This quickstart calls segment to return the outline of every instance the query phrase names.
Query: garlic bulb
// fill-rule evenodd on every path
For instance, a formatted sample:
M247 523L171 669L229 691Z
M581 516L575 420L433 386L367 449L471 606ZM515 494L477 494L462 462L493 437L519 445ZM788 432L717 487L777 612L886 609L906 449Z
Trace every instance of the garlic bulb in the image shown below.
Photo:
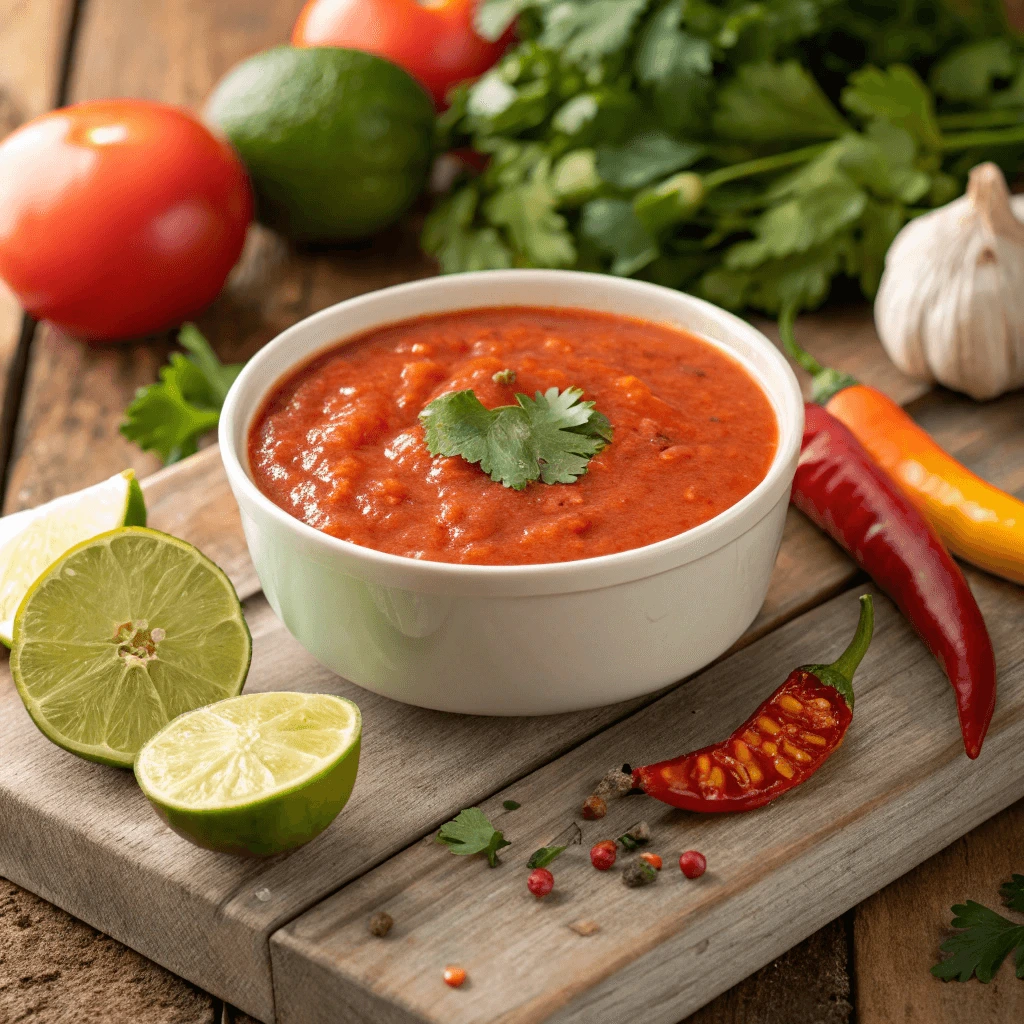
M984 163L972 169L966 195L905 225L891 245L874 307L877 331L892 361L908 375L942 384L977 399L990 399L1024 384L1024 224L1015 217L1005 179L996 164Z

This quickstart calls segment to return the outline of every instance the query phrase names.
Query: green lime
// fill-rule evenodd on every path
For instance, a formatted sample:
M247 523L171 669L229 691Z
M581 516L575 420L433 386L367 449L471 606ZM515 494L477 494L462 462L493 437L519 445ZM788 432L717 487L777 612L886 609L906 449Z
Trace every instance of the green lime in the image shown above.
M57 557L79 542L122 525L146 525L146 511L142 491L131 469L102 482L35 508L3 517L0 521L0 642L9 647L12 642L14 616L29 587Z
M246 694L196 710L175 719L141 749L135 765L135 775L144 793L172 829L198 845L221 852L261 856L274 854L302 845L326 829L348 801L357 775L362 720L356 704L332 695L286 692Z
M206 106L206 119L227 135L246 166L254 186L259 218L292 238L305 241L339 241L364 238L394 223L413 203L425 185L431 163L434 109L428 94L407 72L375 55L339 48L297 48L282 46L257 54L234 67L216 87Z
M32 720L51 741L84 758L130 768L141 746L177 715L242 691L251 655L251 640L234 587L219 568L190 544L143 527L126 527L98 535L66 551L29 588L15 616L10 666L14 681Z

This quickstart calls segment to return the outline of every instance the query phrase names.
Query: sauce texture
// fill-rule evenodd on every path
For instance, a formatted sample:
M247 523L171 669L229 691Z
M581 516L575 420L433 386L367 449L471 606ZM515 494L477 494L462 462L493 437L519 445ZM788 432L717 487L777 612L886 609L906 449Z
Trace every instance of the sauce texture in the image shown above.
M777 423L768 398L740 364L709 343L675 328L606 314L566 309L499 307L430 316L385 326L322 354L278 383L255 420L247 444L256 486L282 509L326 534L385 552L434 561L493 565L560 562L598 556L643 546L681 533L711 519L750 492L766 475L777 446ZM417 417L426 405L443 394L471 387L486 407L514 404L516 391L531 394L551 388L578 387L613 424L614 438L573 485L533 483L518 492L492 481L480 468L457 457L432 457ZM516 371L513 386L495 384L493 374L506 368Z

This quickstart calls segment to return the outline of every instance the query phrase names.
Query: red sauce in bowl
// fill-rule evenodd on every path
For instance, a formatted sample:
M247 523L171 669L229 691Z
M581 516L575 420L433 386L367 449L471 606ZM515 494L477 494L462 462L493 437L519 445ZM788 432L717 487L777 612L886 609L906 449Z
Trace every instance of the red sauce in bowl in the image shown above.
M677 535L713 518L748 494L766 475L775 453L779 431L768 397L740 364L708 342L678 329L614 315L566 309L506 307L441 314L387 325L325 352L278 383L254 421L247 445L256 486L282 509L329 535L385 552L434 561L493 565L562 562L632 549ZM524 491L508 489L459 457L431 457L418 418L424 407L444 393L471 388L488 408L515 403L515 391L531 394L551 388L579 387L614 426L614 441L589 463L588 472L573 484L530 483ZM491 376L507 368L517 373L513 387L496 384Z

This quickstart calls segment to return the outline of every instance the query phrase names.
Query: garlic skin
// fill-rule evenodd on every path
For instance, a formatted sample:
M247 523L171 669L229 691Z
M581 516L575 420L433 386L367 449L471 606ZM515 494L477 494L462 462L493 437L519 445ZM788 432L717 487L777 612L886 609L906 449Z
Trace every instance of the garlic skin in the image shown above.
M984 163L972 169L965 196L908 223L898 234L888 252L874 308L876 328L888 355L901 370L913 377L938 383L983 401L1024 385L1024 224L1015 217L1005 179L996 164ZM1024 214L1023 196L1018 207Z

